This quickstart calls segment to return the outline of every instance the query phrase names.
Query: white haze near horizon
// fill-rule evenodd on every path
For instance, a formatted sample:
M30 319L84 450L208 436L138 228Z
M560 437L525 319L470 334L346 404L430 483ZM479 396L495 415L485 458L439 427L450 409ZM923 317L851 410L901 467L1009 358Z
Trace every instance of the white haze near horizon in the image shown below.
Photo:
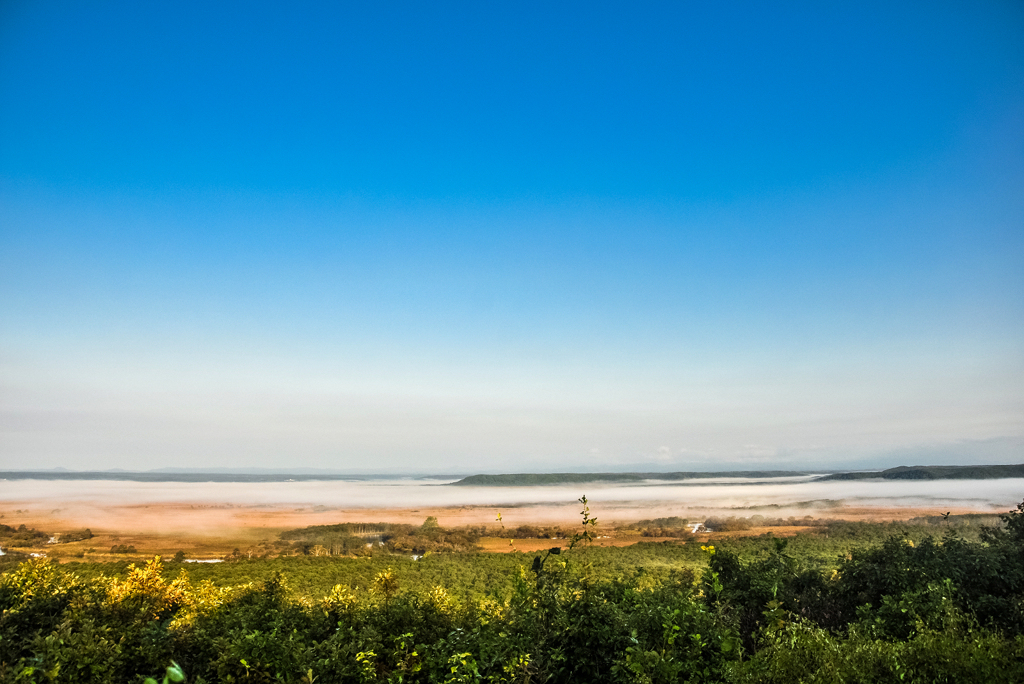
M518 359L511 353L456 360L423 353L399 359L344 349L302 351L272 359L253 352L182 347L187 351L134 353L131 349L96 350L78 339L19 347L0 339L0 465L7 468L146 469L163 467L286 468L293 465L375 473L434 473L650 470L742 469L875 468L910 465L1018 463L1024 461L1023 369L1003 363L1008 352L992 351L966 361L912 347L881 362L865 354L802 350L785 360L746 352L742 349L698 351L683 359L670 349L642 347L614 356L586 349L548 359Z
M828 508L840 504L854 507L919 508L1005 511L1024 499L1024 478L977 480L896 480L815 481L813 476L785 478L727 478L679 483L652 480L634 483L597 483L511 487L475 486L447 486L451 480L387 480L244 483L200 482L196 483L54 480L0 480L0 502L45 501L63 505L91 502L107 506L170 503L199 503L246 506L279 506L288 505L386 509L467 506L480 507L577 506L576 499L585 494L596 514L614 515L615 510L644 508L667 515L687 510L713 512L733 510L737 516L763 512L771 517L777 509ZM774 507L764 511L755 510L763 506Z

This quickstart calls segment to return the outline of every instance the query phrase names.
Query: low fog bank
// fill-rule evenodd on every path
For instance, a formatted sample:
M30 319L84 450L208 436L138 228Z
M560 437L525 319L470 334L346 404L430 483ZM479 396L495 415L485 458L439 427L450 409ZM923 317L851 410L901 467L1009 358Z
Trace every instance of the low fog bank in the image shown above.
M698 509L760 512L764 508L831 509L840 506L894 508L942 507L985 511L1010 509L1024 498L1024 478L988 480L882 481L814 481L808 478L786 478L785 482L749 479L730 481L723 479L693 483L648 481L640 483L518 487L445 487L450 480L234 483L130 483L114 481L0 481L0 503L37 501L54 506L87 502L109 506L179 503L249 506L321 506L342 508L405 509L421 507L507 507L569 505L585 494L597 506L613 509L640 507L663 510Z

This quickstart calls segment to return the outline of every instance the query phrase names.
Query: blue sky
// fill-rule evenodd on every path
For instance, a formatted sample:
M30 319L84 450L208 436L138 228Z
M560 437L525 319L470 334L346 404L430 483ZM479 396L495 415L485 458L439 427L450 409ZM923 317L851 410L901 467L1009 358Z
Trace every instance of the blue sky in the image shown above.
M1024 10L1019 3L649 4L641 8L601 3L306 5L7 2L0 9L0 467L296 466L419 472L659 468L836 467L924 462L1022 462L1024 450Z

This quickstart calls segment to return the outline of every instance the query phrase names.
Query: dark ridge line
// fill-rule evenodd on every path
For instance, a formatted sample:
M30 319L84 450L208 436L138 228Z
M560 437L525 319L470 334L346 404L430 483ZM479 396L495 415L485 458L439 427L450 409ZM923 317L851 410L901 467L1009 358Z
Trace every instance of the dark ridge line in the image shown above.
M707 472L643 473L576 473L473 475L452 483L457 486L527 486L588 483L597 482L638 482L648 480L673 481L697 480L715 478L778 478L821 474L822 470L812 471L729 471ZM1016 465L946 466L902 466L880 471L827 472L813 481L821 481L877 479L898 480L982 479L1024 478L1024 464Z
M819 470L809 471L784 471L778 470L697 472L551 473L487 474L472 475L450 483L455 486L531 486L592 483L596 482L625 483L653 480L664 481L689 481L716 478L754 478L763 479L819 475L814 481L843 481L873 479L895 480L982 479L1024 478L1024 464L1010 465L946 466L901 466L884 470L835 472ZM91 481L102 480L144 482L221 483L263 483L297 481L361 481L381 479L411 479L407 476L312 473L218 473L202 472L50 471L0 471L0 480L66 480Z
M596 482L639 482L649 480L674 481L717 478L767 478L803 476L817 474L829 471L815 470L813 471L738 471L654 473L650 472L618 473L529 473L488 475L484 474L472 475L452 483L453 486L528 486L558 484L574 484Z
M254 483L300 481L359 481L371 479L385 479L384 476L317 474L259 473L201 473L169 472L123 472L84 471L78 472L31 471L0 471L0 480L43 480L52 481L63 480L94 481L99 480L145 482L170 482L199 483L203 482L226 483ZM387 477L387 479L400 479L395 477Z
M881 479L896 480L976 479L1024 478L1024 464L1011 465L951 466L901 466L879 471L870 471L835 473L821 477L818 481L827 480L835 481L844 480Z

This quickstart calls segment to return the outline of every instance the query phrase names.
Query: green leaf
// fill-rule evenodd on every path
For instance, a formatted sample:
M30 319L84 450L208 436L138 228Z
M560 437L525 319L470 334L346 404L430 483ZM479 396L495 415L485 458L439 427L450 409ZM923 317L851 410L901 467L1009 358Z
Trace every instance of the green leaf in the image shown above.
M167 678L172 682L181 682L185 681L185 676L183 671L179 665L173 660L172 663L167 669Z

